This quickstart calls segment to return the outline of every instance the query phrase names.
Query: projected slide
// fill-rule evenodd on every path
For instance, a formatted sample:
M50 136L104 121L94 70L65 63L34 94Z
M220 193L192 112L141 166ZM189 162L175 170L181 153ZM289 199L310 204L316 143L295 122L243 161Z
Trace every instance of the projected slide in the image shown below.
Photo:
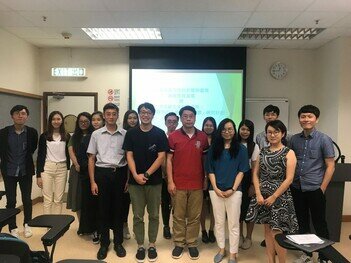
M197 113L196 128L201 129L202 122L205 117L210 116L214 117L218 124L223 118L230 117L238 125L242 118L243 94L243 71L211 70L166 70L144 69L132 69L132 109L137 110L138 105L144 102L150 102L155 106L156 112L153 123L164 130L164 115L172 111L178 113L181 106L190 105L196 109ZM181 126L181 122L178 127Z

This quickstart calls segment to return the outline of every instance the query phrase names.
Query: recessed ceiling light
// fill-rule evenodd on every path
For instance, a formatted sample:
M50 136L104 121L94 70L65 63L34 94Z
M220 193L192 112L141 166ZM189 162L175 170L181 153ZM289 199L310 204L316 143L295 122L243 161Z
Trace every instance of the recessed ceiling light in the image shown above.
M91 39L96 40L155 40L162 39L161 33L159 28L81 28L87 34L88 34Z
M244 28L238 39L243 40L309 40L313 38L320 33L326 29L324 28Z

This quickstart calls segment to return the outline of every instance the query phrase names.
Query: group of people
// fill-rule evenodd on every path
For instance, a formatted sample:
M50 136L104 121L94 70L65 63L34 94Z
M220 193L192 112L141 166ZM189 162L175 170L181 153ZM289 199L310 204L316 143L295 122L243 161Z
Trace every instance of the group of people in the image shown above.
M275 235L279 233L310 233L310 214L316 234L328 239L328 230L325 215L325 192L334 172L334 151L331 138L315 129L321 112L314 105L304 105L297 114L303 131L290 136L284 123L279 120L279 108L270 104L262 111L266 124L265 129L254 138L254 124L249 120L242 120L237 128L233 120L226 118L217 125L214 118L208 117L203 122L202 130L195 128L197 110L191 106L184 106L179 111L179 116L172 111L165 116L166 133L151 123L156 112L152 104L146 102L138 106L137 111L130 110L125 113L122 128L116 124L119 117L119 108L111 102L105 105L102 112L87 113L83 112L78 115L73 136L65 132L63 114L56 110L50 113L46 130L39 138L36 172L34 168L33 154L37 148L38 132L25 124L30 112L24 105L15 105L10 112L14 124L0 130L0 148L1 170L4 180L7 199L7 208L14 208L16 204L16 187L20 185L24 210L24 236L29 237L33 234L28 224L32 216L32 203L31 199L32 175L36 174L38 186L42 189L44 214L59 214L62 210L62 200L67 179L67 169L70 169L67 207L78 213L79 225L78 234L92 234L94 243L101 243L96 258L106 259L110 242L110 229L113 230L114 249L118 257L127 256L122 240L130 238L128 219L130 203L133 211L133 231L137 244L135 260L143 263L146 257L151 263L158 258L156 243L159 226L159 211L161 206L164 238L169 239L173 236L174 246L171 254L174 259L181 258L186 247L190 258L194 260L199 258L198 237L201 228L203 243L217 242L219 250L212 260L217 263L228 257L228 263L237 263L238 248L251 248L254 223L263 224L268 262L275 262L276 254L280 262L286 262L286 250L276 242ZM148 214L148 247L144 247L145 237L145 227L144 220L145 208ZM14 218L8 226L12 235L18 236L19 232ZM229 236L229 255L225 249L225 227L227 221ZM295 262L312 262L311 254L304 254ZM207 211L211 213L210 228L208 234L205 225ZM172 232L170 225L171 213L173 218ZM319 262L327 262L321 254ZM246 236L242 229L246 222ZM183 126L177 129L179 120Z

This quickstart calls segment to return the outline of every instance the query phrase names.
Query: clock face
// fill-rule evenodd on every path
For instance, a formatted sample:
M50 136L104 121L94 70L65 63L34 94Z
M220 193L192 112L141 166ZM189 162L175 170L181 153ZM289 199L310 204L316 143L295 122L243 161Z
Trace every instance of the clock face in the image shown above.
M270 73L272 77L279 80L284 78L287 74L288 70L287 66L283 63L279 62L275 62L271 67L270 69Z

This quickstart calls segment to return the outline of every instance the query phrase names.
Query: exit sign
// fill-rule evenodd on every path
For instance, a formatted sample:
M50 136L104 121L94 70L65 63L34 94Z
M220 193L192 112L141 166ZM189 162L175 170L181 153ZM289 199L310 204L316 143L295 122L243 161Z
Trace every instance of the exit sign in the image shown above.
M86 77L86 69L84 68L52 68L51 71L51 75L54 77Z

